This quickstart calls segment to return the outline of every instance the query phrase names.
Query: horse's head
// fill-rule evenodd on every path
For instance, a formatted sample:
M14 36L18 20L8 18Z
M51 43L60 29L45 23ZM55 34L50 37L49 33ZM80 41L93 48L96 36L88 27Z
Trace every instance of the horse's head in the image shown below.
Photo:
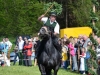
M51 32L48 27L44 26L40 29L39 34L40 38L43 38L50 37L50 34Z

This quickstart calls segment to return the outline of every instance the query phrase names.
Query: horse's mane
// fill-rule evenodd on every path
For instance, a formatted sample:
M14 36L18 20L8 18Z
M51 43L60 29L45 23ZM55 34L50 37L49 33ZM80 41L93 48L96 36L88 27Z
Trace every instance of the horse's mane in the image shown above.
M39 52L42 53L44 51L48 54L52 53L53 52L52 49L54 49L53 43L52 42L52 38L50 36L49 39L43 39L41 42L41 44L39 48ZM52 48L51 49L51 47L52 47Z
M55 50L55 48L52 41L52 40L51 36L48 41L46 43L45 47L46 49L45 50L48 55L52 55L52 54Z

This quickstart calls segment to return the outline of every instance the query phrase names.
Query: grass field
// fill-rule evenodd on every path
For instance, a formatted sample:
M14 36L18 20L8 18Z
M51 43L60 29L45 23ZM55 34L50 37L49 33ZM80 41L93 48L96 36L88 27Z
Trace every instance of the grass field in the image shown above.
M0 75L40 75L40 74L39 70L37 66L28 67L15 65L16 66L5 67L1 67L0 70ZM81 74L71 72L71 71L61 69L58 71L58 75L79 75Z

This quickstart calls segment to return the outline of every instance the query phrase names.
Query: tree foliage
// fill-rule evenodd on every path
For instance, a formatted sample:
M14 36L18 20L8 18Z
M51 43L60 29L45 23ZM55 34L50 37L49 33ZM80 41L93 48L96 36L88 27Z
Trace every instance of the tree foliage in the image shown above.
M44 10L45 12L49 9L48 13L49 12L56 12L58 16L59 15L62 13L62 5L57 3L58 2L50 2L45 4L44 5ZM51 8L50 9L50 7L51 7Z
M68 12L69 17L68 15L69 20L67 21L69 21L68 25L71 27L84 26L88 25L87 24L88 19L89 21L89 11L91 11L91 7L92 5L91 0L84 0L86 1L82 0L81 1L79 0L74 0L76 1L69 0L68 4L67 8L68 7L69 14Z
M37 20L38 17L45 12L44 9L44 4L47 4L51 2L51 5L54 1L56 2L61 5L62 5L63 10L62 8L61 11L62 9L62 13L58 16L57 15L57 20L60 25L60 28L70 27L87 26L88 26L89 22L91 18L97 20L100 20L96 17L99 15L100 15L100 5L98 8L97 6L100 4L97 2L94 1L96 0L0 0L0 29L1 27L0 32L0 34L3 35L12 35L10 36L15 35L13 36L20 35L28 35L28 34L30 35L34 33L38 32L42 24L39 22ZM96 4L97 12L95 16L92 12L91 15L92 15L90 18L90 12L93 10L91 10L93 2L95 4ZM96 23L96 27L100 28L100 21L99 21ZM99 1L100 3L100 0L98 0Z
M8 36L12 35L10 36L15 35L13 36L20 35L30 35L34 33L39 30L39 29L41 26L41 25L37 20L39 16L44 12L42 12L43 10L43 4L38 2L37 0L0 0L0 29L1 27L0 31L1 35L10 35Z

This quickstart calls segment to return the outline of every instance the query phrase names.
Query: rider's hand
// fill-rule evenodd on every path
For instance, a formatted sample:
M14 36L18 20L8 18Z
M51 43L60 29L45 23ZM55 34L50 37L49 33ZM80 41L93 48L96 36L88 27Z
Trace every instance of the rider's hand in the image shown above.
M45 16L44 14L40 16L42 17L41 18Z
M38 35L40 34L39 32Z
M45 15L44 14L42 15L37 19L40 21L42 17L43 18Z
M54 31L54 35L57 35L56 31L55 33Z

